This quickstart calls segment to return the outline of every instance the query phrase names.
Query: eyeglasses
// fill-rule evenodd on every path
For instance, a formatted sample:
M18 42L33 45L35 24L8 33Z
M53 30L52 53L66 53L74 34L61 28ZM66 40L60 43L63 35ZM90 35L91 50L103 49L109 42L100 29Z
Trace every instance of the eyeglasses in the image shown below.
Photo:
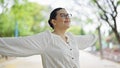
M72 14L70 14L60 13L60 15L63 19L67 18L71 18L72 16Z

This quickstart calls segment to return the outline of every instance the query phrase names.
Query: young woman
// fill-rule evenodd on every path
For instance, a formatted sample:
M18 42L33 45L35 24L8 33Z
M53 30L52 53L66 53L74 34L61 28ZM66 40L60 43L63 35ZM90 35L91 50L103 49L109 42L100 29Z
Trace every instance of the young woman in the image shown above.
M53 32L48 31L44 31L44 32L31 36L21 37L14 38L12 37L6 37L0 38L0 54L2 55L11 56L20 57L24 57L34 55L41 55L43 64L43 68L80 68L79 65L79 49L84 49L94 44L96 40L96 36L94 35L87 35L81 36L83 35L78 36L74 36L74 35L66 31L70 26L70 21L71 23L70 16L72 15L68 14L68 13L65 8L57 8L53 10L50 15L49 21L48 21L50 26L53 28Z

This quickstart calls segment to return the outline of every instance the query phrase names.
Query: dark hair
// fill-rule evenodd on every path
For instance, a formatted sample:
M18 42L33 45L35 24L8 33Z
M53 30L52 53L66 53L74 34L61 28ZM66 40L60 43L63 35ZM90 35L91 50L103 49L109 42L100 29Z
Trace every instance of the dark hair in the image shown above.
M50 14L50 16L48 22L51 28L52 27L54 30L54 26L51 22L52 19L56 19L57 14L57 10L58 11L61 9L65 9L63 8L57 8L53 10Z

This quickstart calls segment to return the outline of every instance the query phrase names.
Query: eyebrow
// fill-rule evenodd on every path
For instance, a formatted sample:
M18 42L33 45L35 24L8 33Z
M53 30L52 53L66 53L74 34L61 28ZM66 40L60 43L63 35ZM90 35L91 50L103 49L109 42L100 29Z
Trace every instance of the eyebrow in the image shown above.
M63 12L59 12L64 14L66 13Z
M70 14L68 13L58 13L61 14Z

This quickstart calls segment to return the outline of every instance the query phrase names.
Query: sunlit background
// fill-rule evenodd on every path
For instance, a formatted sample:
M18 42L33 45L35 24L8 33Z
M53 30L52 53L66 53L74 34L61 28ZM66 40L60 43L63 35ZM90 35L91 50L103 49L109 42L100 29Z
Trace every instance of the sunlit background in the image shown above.
M71 28L67 30L72 33L78 35L92 34L96 34L98 37L99 38L95 45L96 46L86 48L85 50L80 51L80 61L81 68L99 68L97 67L104 68L120 68L120 64L119 66L120 60L120 14L120 0L0 0L0 37L13 37L26 36L36 34L42 32L46 30L52 30L49 26L47 20L48 22L50 12L54 9L58 7L62 7L66 9L67 9L68 13L70 13L72 14L71 23ZM15 57L9 57L0 55L0 68L34 68L42 68L42 64L41 61L40 56L34 56L21 58ZM88 61L91 60L91 62L90 63L86 62ZM25 64L29 67L25 67L24 65ZM95 62L92 61L95 60ZM96 4L98 3L99 5Z

